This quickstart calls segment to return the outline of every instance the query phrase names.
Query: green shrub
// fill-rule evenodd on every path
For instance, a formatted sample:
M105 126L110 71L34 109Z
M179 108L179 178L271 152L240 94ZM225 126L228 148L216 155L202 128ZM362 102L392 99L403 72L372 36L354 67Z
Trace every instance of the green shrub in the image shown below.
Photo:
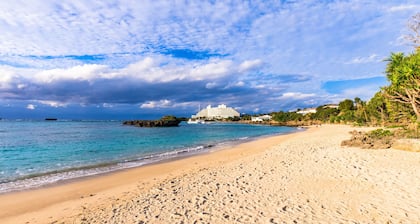
M389 131L391 130L379 129L375 129L377 130L370 131L368 134L369 137L377 139L381 139L387 137L393 136L393 132Z

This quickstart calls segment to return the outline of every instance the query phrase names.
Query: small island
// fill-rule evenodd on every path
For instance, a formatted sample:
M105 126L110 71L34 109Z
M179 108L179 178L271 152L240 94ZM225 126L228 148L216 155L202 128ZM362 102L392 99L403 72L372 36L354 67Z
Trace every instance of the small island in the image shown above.
M178 126L182 119L178 119L177 117L173 116L165 116L158 120L133 120L123 121L123 125L129 125L139 127L174 127Z

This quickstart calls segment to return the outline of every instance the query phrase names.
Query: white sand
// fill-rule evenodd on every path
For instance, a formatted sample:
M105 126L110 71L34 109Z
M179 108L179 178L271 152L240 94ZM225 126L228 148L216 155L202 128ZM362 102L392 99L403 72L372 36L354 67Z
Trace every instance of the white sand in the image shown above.
M106 177L100 177L75 183L70 188L74 191L65 190L69 185L59 186L58 190L46 188L36 191L0 196L0 211L6 210L0 214L0 223L143 223L330 223L420 223L420 153L395 150L368 150L340 147L341 140L350 138L348 131L356 129L348 126L324 125L301 133L264 139L244 144L235 148L177 161L139 169L130 173L119 173ZM47 197L50 190L59 199L39 206L27 204ZM13 210L5 200L16 200ZM99 178L112 182L118 180L117 184L112 185L105 181L100 182ZM150 175L140 176L147 171ZM14 211L7 212L8 207Z

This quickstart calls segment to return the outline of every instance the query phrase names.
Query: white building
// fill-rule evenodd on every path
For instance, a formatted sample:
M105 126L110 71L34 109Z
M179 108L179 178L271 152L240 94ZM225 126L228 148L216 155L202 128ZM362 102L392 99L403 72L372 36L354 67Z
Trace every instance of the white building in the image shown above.
M315 108L306 108L304 109L296 112L296 113L304 115L311 113L316 113L317 111L317 109Z
M240 115L240 113L235 110L234 109L223 104L222 104L215 107L211 107L211 105L209 105L204 109L200 111L195 115L192 115L192 118L198 118L213 119L217 119L233 117L239 117Z
M323 108L333 108L338 109L339 107L339 105L337 104L327 104L326 106L325 104Z
M264 115L256 117L251 117L251 121L254 122L258 122L269 121L273 118L272 117L271 115Z

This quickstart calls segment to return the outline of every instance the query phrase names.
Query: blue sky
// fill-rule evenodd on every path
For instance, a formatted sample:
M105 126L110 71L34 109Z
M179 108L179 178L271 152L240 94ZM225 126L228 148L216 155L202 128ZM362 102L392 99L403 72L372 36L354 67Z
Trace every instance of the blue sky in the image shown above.
M107 119L151 118L167 114L188 116L196 112L199 106L226 104L246 113L260 113L309 107L338 102L344 99L358 97L367 100L386 83L384 72L386 64L383 60L393 52L409 52L413 49L403 37L409 33L407 23L411 16L420 11L420 3L416 0L367 1L363 0L331 1L158 1L81 1L18 0L0 2L0 118L41 118L45 117Z

